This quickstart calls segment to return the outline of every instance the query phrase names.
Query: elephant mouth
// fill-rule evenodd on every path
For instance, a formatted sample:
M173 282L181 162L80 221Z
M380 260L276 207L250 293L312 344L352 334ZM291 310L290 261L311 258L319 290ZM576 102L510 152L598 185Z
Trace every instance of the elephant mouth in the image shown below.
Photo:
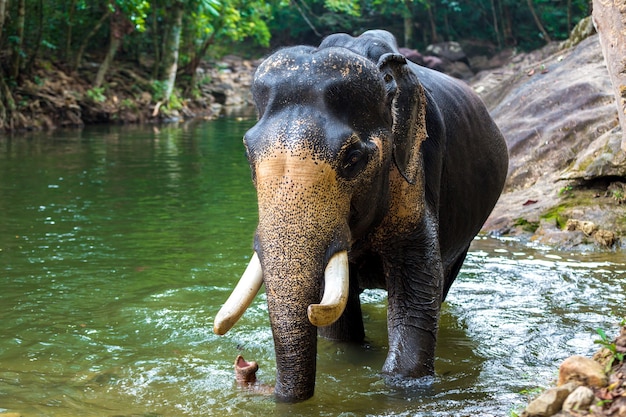
M349 271L347 251L340 251L333 255L326 266L324 274L324 293L319 304L310 304L307 309L307 314L310 322L316 327L327 326L335 322L342 314L347 304L349 289ZM213 329L215 334L223 335L229 331L245 312L252 302L263 284L263 270L258 256L255 252L241 278L231 294L216 316Z

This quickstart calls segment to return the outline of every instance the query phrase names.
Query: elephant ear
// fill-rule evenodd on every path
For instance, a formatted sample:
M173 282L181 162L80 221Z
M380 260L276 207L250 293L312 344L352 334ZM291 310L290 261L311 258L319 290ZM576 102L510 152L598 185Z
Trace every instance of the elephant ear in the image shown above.
M386 53L379 58L378 67L386 84L388 102L391 107L391 112L393 119L392 129L393 139L393 153L394 163L403 177L411 184L415 183L420 172L419 167L420 150L421 144L427 137L426 124L426 99L424 90L417 76L409 67L404 56L397 53Z

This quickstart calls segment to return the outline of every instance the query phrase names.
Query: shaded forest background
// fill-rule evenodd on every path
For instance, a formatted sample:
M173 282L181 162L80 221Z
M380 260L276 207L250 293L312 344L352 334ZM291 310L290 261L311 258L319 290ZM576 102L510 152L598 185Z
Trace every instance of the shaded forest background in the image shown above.
M459 41L494 54L505 48L531 50L555 40L565 39L578 21L592 12L589 0L253 0L0 0L0 131L24 127L24 113L33 112L33 102L43 99L63 108L63 102L84 101L103 103L109 100L116 83L109 74L123 67L133 86L124 99L128 106L150 102L155 114L180 107L183 100L199 96L199 86L210 81L198 69L201 62L232 54L252 58L259 58L275 47L294 44L318 44L325 35L337 32L356 34L372 28L387 29L396 35L401 46L422 50L428 45L446 41ZM74 96L58 97L57 90L38 89L54 76L61 76L64 83L80 82L83 86Z

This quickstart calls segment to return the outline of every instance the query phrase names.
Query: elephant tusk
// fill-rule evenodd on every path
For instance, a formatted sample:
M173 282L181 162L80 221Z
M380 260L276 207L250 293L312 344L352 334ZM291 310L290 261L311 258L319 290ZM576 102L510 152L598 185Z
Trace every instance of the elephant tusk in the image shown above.
M263 274L261 265L258 256L255 252L241 278L232 293L217 314L215 318L213 330L215 334L222 335L229 331L232 327L240 318L252 302L259 291L263 283Z
M308 308L308 317L311 323L318 327L327 326L335 322L342 314L346 306L349 292L349 276L348 255L346 250L335 254L330 260L325 271L325 287L323 296L320 304L311 304Z

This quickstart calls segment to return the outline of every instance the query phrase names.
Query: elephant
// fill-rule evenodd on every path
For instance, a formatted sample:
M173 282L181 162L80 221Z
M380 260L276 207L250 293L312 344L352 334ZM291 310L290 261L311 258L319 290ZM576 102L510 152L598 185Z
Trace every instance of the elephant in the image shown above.
M317 46L296 46L278 50L264 60L255 71L251 89L258 113L257 123L245 133L243 140L258 201L258 225L254 234L253 255L237 286L214 319L214 333L224 335L242 315L264 283L277 363L275 399L282 402L300 402L314 396L317 335L339 341L361 343L366 340L359 295L367 287L387 290L388 353L381 372L389 382L434 375L434 360L440 307L463 263L471 243L492 211L504 186L508 165L508 151L503 137L479 97L467 85L444 74L413 64L400 54L393 34L382 30L370 30L356 37L346 34L332 34Z

